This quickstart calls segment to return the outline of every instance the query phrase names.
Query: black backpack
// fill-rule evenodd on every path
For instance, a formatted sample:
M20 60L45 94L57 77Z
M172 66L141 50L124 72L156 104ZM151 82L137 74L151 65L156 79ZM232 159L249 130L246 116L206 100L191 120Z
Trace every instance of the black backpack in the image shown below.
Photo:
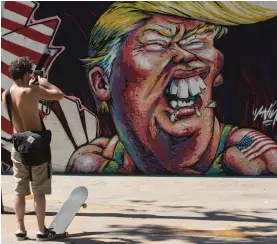
M21 160L23 165L29 167L29 173L31 182L32 180L32 174L31 170L32 166L37 166L42 164L48 162L48 178L50 178L51 151L50 146L52 134L50 130L46 130L45 126L42 119L39 114L43 130L41 131L29 131L18 133L13 134L11 140L13 144L16 151L19 152ZM12 98L10 93L10 89L7 89L5 94L8 113L10 118L11 124L13 124L12 119L11 106L12 108Z

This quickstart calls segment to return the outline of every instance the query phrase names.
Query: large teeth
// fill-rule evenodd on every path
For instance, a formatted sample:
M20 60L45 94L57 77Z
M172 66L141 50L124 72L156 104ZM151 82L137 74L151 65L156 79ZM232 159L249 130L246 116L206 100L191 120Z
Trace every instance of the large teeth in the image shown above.
M179 81L177 95L180 98L188 98L189 96L189 92L188 94L189 89L188 88L188 84L186 80L183 79Z
M200 110L196 107L195 110L197 116L200 117L202 116L202 114Z
M180 98L186 98L200 94L202 89L206 89L207 88L206 85L203 80L200 76L194 76L196 77L191 77L186 79L182 79L178 81L174 80L171 81L169 89L166 89L166 93L173 94L171 95L176 95Z
M193 96L197 95L201 93L201 89L205 89L207 88L206 85L203 80L200 76L194 76L196 77L191 77L187 79L189 90L190 95Z
M191 106L195 103L192 101L187 102L183 101L179 101L174 100L170 101L170 105L172 108L176 108L177 107L179 108Z
M205 83L201 77L200 76L196 77L198 78L197 81L199 85L200 88L202 89L206 89L207 87Z
M191 96L193 96L197 95L201 93L200 87L198 81L197 83L195 77L192 77L187 79L189 86L189 92Z
M171 83L170 89L169 93L171 94L175 94L173 95L177 94L178 88L177 83L176 85L176 81L172 80Z
M189 101L187 104L185 101L181 102L183 101L178 101L178 106L180 107L184 107L193 105L195 103L193 101Z
M212 101L211 103L206 106L206 108L215 108L217 105L216 101Z
M170 102L170 104L172 108L176 108L177 104L178 104L177 101L174 100Z
M177 96L175 100L170 101L170 106L175 109L192 106L194 104L195 98L196 95L200 94L202 89L207 89L206 85L203 80L200 76L196 76L194 77L190 77L186 79L176 80L172 80L170 84L170 87L166 89L166 93L171 95L175 95ZM201 117L201 113L200 111L196 111L197 115ZM186 99L186 101L181 101L179 100L183 100ZM190 102L185 102L188 101Z
M172 113L170 117L171 122L174 123L176 119L176 117L174 113Z

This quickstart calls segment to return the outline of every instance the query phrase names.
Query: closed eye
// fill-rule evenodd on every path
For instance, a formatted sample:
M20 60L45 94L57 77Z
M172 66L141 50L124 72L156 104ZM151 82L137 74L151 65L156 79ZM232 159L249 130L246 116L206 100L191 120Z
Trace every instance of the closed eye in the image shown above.
M148 43L150 44L146 44L145 47L146 50L152 52L160 52L165 50L166 46L164 43Z
M180 41L180 46L186 49L193 50L200 50L205 48L205 44L204 42L196 41L197 42L185 43L181 43Z

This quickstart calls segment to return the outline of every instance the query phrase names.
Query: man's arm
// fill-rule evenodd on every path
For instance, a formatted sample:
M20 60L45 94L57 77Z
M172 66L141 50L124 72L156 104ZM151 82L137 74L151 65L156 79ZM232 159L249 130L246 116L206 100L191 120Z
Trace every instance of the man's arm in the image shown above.
M64 96L63 92L57 87L56 86L52 84L44 78L38 77L38 79L39 85L30 85L31 89L31 91L37 94L39 98L39 100L43 99L44 100L61 100Z
M1 98L2 103L6 108L6 99L5 95L6 91L4 91L3 93L2 91Z
M249 129L238 129L232 133L228 139L227 144L230 147L223 153L223 161L226 167L232 171L244 175L256 175L277 174L277 143L275 142L265 135L258 131Z
M6 89L3 93L2 91L1 97L2 105L3 103L4 107L8 113L8 111L6 101Z

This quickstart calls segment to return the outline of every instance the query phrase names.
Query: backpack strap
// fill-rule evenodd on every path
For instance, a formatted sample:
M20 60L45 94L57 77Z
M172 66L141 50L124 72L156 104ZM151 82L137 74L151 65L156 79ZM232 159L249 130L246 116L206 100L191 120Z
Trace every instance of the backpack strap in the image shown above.
M10 92L10 88L8 88L5 93L6 102L7 106L8 113L10 120L10 121L13 126L12 117L11 107L12 105L12 98Z
M32 172L32 166L28 166L29 176L31 183L33 181Z
M11 124L13 125L12 116L11 108L12 104L12 100L10 92L10 88L8 88L5 92L6 103L9 117L10 119ZM8 142L12 143L12 141L13 143L12 138L8 139L3 137L1 137L1 139L7 142Z
M40 115L39 113L39 115L42 127L43 130L46 130L46 128L42 118Z

